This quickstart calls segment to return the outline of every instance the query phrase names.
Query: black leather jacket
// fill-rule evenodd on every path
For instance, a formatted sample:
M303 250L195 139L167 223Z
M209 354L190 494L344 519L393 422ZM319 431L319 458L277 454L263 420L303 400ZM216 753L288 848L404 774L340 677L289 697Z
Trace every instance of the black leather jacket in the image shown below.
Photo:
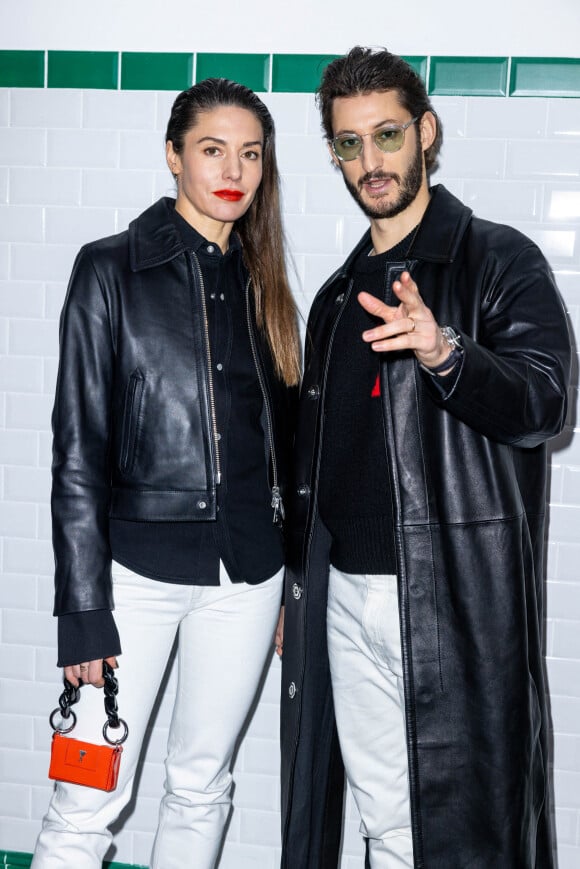
M160 200L132 222L126 232L84 246L75 262L60 324L60 363L53 417L53 542L56 566L55 615L111 608L111 555L108 539L108 517L145 521L201 521L215 519L219 463L211 379L208 364L209 349L202 274L195 254L186 249L168 212L174 200ZM277 379L265 338L256 329L250 281L246 285L248 326L264 400L264 424L274 510L280 511L292 428L289 416L294 392Z
M565 312L548 265L536 245L516 230L481 220L442 187L435 187L408 260L390 264L385 279L386 300L393 305L392 281L407 267L439 324L456 327L465 348L460 372L448 391L422 369L411 352L384 354L381 360L381 400L389 478L384 490L392 493L405 696L405 712L415 869L552 869L548 784L548 723L542 661L542 591L547 439L559 432L565 423L571 350ZM329 539L317 512L317 489L323 439L325 387L334 332L352 287L350 267L363 245L371 245L368 233L347 261L319 292L310 314L296 438L296 488L289 503L287 576L282 696L282 747L283 869L336 868L341 824L342 770L334 720L326 644L326 603Z

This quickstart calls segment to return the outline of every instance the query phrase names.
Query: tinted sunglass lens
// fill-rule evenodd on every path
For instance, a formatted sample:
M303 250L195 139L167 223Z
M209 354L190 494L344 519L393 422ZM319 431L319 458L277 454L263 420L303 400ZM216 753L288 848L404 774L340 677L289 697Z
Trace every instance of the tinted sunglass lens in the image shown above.
M333 150L340 159L346 161L353 160L360 155L362 148L362 142L360 138L353 136L341 139L335 139L333 143Z
M398 150L402 147L404 140L404 129L400 128L389 128L378 131L373 138L378 148L384 152L394 152Z

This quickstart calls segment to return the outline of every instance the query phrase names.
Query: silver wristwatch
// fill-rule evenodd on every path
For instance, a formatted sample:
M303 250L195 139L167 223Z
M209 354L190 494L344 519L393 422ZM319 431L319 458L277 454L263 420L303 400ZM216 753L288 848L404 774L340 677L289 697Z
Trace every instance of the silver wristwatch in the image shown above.
M441 333L446 342L452 349L455 348L459 349L462 348L461 337L456 331L453 327L447 325L440 327Z
M444 362L434 367L422 366L431 376L439 376L444 372L448 375L462 359L463 351L463 347L461 341L461 337L453 327L447 325L439 328L445 341L451 347L451 353Z

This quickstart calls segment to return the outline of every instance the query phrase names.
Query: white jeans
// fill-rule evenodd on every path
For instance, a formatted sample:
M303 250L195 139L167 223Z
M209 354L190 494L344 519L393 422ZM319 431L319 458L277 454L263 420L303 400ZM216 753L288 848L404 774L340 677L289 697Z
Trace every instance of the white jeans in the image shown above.
M177 631L178 640L178 677L175 702L169 731L165 789L151 861L151 869L182 869L186 865L201 869L214 868L231 802L231 760L237 739L254 698L268 653L273 647L273 636L280 608L283 570L262 584L231 583L222 565L218 587L188 586L149 580L113 563L115 615L123 649L118 668L120 716L128 722L130 734L123 747L118 786L112 793L75 785L57 783L36 847L32 865L36 869L99 869L113 837L108 828L130 799L143 739ZM103 743L101 731L105 718L102 690L84 686L81 701L75 709L78 718L73 737Z
M329 661L338 733L347 777L361 817L361 833L368 838L371 869L412 869L413 861L408 784L408 769L404 717L404 696L400 638L397 581L394 575L355 575L343 573L330 567L327 620Z

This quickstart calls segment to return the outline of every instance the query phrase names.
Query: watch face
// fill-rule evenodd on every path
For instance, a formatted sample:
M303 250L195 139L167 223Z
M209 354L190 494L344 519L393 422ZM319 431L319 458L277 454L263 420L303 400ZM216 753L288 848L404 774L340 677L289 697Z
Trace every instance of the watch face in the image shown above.
M452 328L454 327L446 326L441 327L441 332L449 346L454 347L461 347L461 340L460 335Z

